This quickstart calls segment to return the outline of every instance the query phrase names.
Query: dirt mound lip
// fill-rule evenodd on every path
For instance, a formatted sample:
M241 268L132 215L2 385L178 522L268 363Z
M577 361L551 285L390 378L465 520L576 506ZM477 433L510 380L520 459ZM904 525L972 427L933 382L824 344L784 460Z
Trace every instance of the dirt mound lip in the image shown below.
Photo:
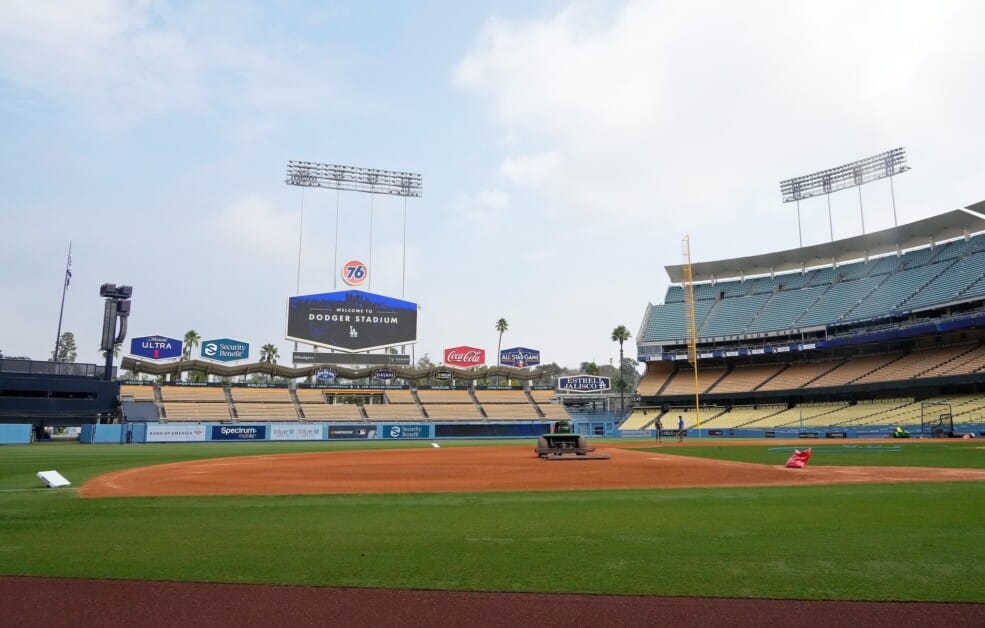
M575 490L698 487L739 487L931 481L985 481L985 470L892 467L812 466L800 471L777 466L686 457L618 447L599 447L596 452L610 454L610 460L556 465L537 458L530 445L321 452L207 459L122 470L94 478L81 486L80 495L87 498L152 496L326 494L546 490Z

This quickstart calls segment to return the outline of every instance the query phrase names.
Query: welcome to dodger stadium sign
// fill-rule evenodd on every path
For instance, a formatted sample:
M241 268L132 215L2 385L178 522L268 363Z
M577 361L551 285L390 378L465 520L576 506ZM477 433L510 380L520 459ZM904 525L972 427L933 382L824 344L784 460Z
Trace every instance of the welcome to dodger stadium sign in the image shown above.
M325 293L292 297L288 299L287 339L344 351L362 351L416 342L417 303L356 290L347 290Z

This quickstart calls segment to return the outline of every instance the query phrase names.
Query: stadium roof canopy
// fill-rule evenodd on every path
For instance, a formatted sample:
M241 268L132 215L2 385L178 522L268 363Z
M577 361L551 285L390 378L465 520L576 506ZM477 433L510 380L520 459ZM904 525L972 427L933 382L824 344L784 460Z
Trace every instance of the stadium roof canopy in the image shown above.
M700 282L779 273L837 264L920 247L985 231L985 200L964 208L953 210L936 216L884 230L831 242L782 251L716 261L691 263L693 281ZM683 283L683 265L667 265L665 269L672 283Z

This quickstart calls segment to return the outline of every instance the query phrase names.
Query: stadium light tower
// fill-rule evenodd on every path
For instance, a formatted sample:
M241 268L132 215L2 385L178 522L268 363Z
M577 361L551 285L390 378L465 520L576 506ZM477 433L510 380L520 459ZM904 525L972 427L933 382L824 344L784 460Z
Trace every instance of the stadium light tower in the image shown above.
M833 242L833 222L831 214L830 196L832 192L854 187L858 188L860 215L863 235L865 231L864 214L862 203L861 185L884 178L890 179L894 226L898 226L894 190L892 177L911 169L906 162L905 148L898 147L879 154L832 168L781 181L780 186L783 203L796 202L797 206L800 246L803 246L800 211L800 200L824 194L827 198L830 236Z
M338 275L339 213L339 191L351 191L367 193L373 195L380 194L403 197L403 223L402 298L405 290L406 250L406 224L407 198L422 196L422 175L415 173L394 171L303 161L288 161L285 182L289 185L333 189L337 191L336 217L336 240L333 276ZM371 198L370 229L370 266L372 265L373 209ZM298 291L300 291L301 244L299 235L298 270ZM303 220L303 195L302 197L302 222Z
M105 283L100 286L100 296L105 298L104 317L100 348L106 355L104 378L107 382L112 379L112 371L114 352L116 346L122 343L126 336L127 328L127 321L131 308L132 286ZM116 321L120 320L120 328L117 334Z
M333 278L333 290L337 289L337 284L340 270L338 258L340 231L340 191L352 191L370 194L369 272L368 287L371 288L374 273L372 268L374 196L380 194L403 197L403 230L401 284L401 298L405 296L407 216L407 199L422 197L422 176L417 173L384 170L314 162L289 160L287 164L285 183L293 186L336 189L336 215ZM303 225L304 197L302 188L296 290L300 294L301 256Z

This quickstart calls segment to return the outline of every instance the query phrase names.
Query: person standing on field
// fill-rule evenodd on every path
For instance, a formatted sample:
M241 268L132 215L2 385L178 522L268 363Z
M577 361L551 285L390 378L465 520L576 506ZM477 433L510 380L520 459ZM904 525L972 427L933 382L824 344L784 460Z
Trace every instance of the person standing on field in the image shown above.
M656 441L659 445L661 443L662 433L663 428L661 419L659 415L655 421Z
M684 423L683 419L681 415L679 415L678 426L678 431L677 436L678 442L683 442L684 434Z

